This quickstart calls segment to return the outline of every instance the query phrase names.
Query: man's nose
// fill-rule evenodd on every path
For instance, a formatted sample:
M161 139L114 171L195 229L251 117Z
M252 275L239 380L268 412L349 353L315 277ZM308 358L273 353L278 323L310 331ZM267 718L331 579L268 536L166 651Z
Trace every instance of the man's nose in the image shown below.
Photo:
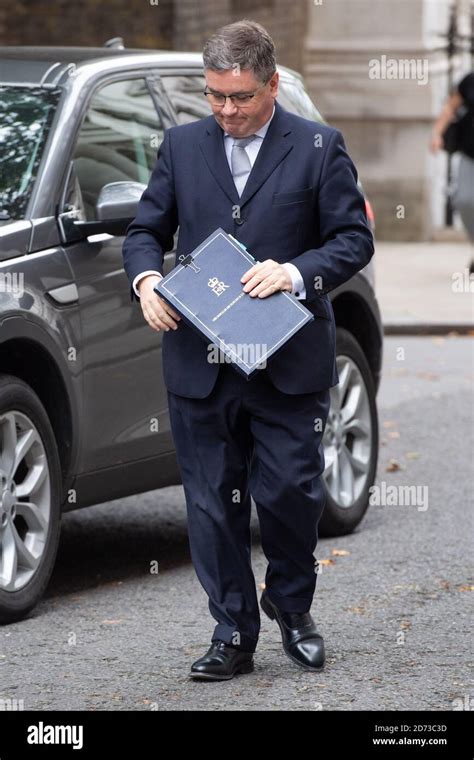
M222 108L221 112L224 116L228 116L235 115L238 109L237 108L232 101L228 98L227 98L223 107Z

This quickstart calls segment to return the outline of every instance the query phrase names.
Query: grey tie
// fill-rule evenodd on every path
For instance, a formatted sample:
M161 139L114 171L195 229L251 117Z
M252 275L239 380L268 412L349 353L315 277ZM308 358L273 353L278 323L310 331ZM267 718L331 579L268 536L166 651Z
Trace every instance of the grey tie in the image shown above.
M249 157L245 150L245 146L246 146L255 139L256 135L253 134L247 137L235 139L232 146L231 157L231 163L232 173L239 196L241 196L246 183L247 179L252 167Z

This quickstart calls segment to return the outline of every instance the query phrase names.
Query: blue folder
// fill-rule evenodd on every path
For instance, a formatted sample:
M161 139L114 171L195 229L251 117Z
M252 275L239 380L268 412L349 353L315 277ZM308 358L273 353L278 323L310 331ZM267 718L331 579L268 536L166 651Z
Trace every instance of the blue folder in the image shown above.
M267 362L297 331L314 318L313 314L292 295L285 291L279 291L265 298L253 297L243 291L244 284L240 282L242 275L257 262L241 243L221 228L217 229L189 254L180 258L180 263L154 286L154 290L176 310L189 325L199 332L208 345L208 361L228 362L248 379L265 366Z

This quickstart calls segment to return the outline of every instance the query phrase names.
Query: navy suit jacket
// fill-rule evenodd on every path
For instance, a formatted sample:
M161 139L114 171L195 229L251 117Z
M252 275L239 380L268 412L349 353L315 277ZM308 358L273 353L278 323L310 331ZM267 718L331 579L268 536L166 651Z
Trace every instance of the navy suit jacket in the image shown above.
M124 267L130 282L145 269L163 272L164 253L172 249L174 232L180 225L176 256L189 253L218 227L235 236L257 260L272 259L280 263L291 262L302 272L307 298L302 302L316 316L268 361L267 372L274 385L287 394L307 393L329 388L338 382L335 358L335 324L332 306L327 293L350 278L368 263L374 252L373 237L367 222L364 199L357 185L357 172L346 150L342 135L338 130L291 114L275 100L275 111L241 197L237 193L225 153L222 129L213 115L188 124L172 127L166 130L149 183L139 202L137 216L129 226L123 248ZM162 346L164 381L170 392L193 398L204 398L212 391L220 365L209 363L206 341L181 320L177 330L164 331ZM130 286L131 299L139 300Z

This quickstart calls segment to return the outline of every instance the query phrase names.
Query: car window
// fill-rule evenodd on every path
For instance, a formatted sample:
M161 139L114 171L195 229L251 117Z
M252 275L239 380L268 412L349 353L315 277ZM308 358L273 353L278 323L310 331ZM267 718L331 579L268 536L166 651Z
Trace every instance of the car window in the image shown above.
M38 87L31 88L10 86L0 86L0 220L16 220L24 217L52 123L61 92L57 90L48 90Z
M162 83L175 111L177 118L179 124L185 124L208 116L212 114L212 110L206 98L203 94L206 84L204 75L162 75L161 78Z
M144 79L132 79L115 82L104 86L94 94L79 132L73 158L83 200L86 219L95 219L95 205L101 189L107 183L119 181L134 181L148 184L151 172L156 162L157 151L163 139L163 127Z
M310 120L325 123L323 118L313 103L311 99L301 83L280 79L279 88L279 93L277 99L282 107L291 112Z

